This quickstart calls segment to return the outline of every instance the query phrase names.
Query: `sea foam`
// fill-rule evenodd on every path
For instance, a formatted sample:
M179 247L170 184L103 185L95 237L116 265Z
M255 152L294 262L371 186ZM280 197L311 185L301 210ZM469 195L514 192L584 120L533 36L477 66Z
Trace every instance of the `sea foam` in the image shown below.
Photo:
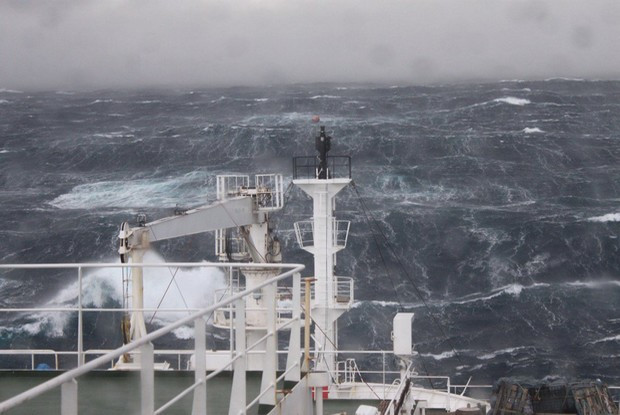
M531 101L527 99L523 98L511 97L512 96L508 97L505 97L494 99L493 102L503 103L513 105L519 106L523 106L531 103Z

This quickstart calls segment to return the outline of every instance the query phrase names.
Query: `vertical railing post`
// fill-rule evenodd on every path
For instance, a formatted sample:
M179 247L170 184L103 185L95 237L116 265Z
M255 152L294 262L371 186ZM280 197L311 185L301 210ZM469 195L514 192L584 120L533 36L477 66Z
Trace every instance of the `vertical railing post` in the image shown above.
M195 351L194 355L195 361L195 383L202 381L203 383L194 390L192 411L192 415L207 415L207 410L206 399L207 399L206 376L206 331L205 327L206 323L203 317L195 319L195 329L194 333L195 337Z
M385 401L386 397L386 377L385 358L385 351L382 351L382 374L383 394L383 398Z
M78 267L78 334L77 343L78 359L77 363L78 367L84 365L83 350L83 316L82 291L83 287L82 280L83 275L82 271L82 267Z
M285 377L285 381L291 381L296 382L300 380L300 361L301 357L300 338L300 333L301 323L300 319L301 315L301 277L299 273L295 273L293 276L292 297L292 316L293 321L290 327L290 336L288 352L287 356L286 369L288 372Z
M272 406L276 406L277 350L276 311L276 283L263 286L263 294L265 299L266 309L266 319L268 336L265 342L265 354L262 379L261 384L261 393L269 389L259 400L259 404Z
M451 401L450 394L451 384L449 376L447 379L447 388L448 394L446 395L447 397L447 410L450 411L451 411Z
M233 393L231 393L229 408L229 415L237 415L246 413L246 371L247 367L246 342L246 319L245 300L242 298L235 301L235 344L236 356L241 355L241 357L234 362L234 369L232 389Z
M302 367L302 371L306 373L310 371L310 336L311 314L311 283L316 279L312 278L305 278L305 294L304 313L305 317L304 332L304 358Z
M154 411L154 348L152 343L147 343L140 347L141 377L141 415L152 415Z
M78 415L78 385L76 379L71 379L61 385L61 415Z
M228 312L230 324L229 329L229 345L230 355L232 359L234 351L234 347L233 343L234 339L234 335L233 330L234 330L232 314L232 305L231 303L228 307L229 313ZM233 267L229 265L229 278L230 296L232 296L236 293L234 291L233 280ZM222 299L216 299L217 302Z

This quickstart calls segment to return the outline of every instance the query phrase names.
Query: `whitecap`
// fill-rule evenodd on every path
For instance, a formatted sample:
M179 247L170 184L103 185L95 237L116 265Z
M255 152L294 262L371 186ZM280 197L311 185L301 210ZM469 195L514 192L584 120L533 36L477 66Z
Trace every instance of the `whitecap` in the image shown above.
M207 188L201 193L200 189L208 180L202 172L194 171L181 176L161 179L147 179L128 181L104 181L84 184L76 186L69 192L58 196L49 202L51 206L61 209L123 208L125 209L151 207L173 207L180 203L186 206L204 204L206 199Z
M340 99L341 97L342 96L328 95L318 95L308 98L313 100L320 99Z
M4 88L0 88L0 93L20 94L24 93L23 92L23 91L8 89Z
M493 102L505 103L507 104L519 106L523 106L531 103L531 101L527 99L509 96L510 97L505 97L494 99Z
M539 133L544 133L544 131L537 127L527 127L523 129L522 132L526 134Z
M4 99L0 99L0 104L7 104L11 102L9 101Z
M516 283L504 286L492 291L490 294L480 297L471 297L480 294L478 293L450 302L453 304L464 304L481 301L485 301L490 300L503 295L511 295L517 297L521 294L523 290L539 288L544 287L548 287L550 284L542 283L536 283L528 286L524 286Z
M589 344L594 344L606 342L620 342L620 335L615 335L617 336L604 337L606 338L599 339L592 342L586 343Z
M494 358L500 355L507 354L512 354L518 351L529 348L524 346L521 346L517 347L509 348L497 350L489 353L478 356L476 357L480 360L489 360Z
M609 213L611 214L606 214L601 216L593 217L588 218L587 220L593 222L620 222L620 213Z
M269 101L269 98L255 98L254 101L257 102L265 102Z
M599 289L611 286L620 286L620 281L612 280L590 281L582 281L576 280L578 281L567 282L566 285L573 287L587 288L590 289Z
M89 105L93 105L103 103L111 103L115 102L114 100L110 99L97 99L87 104Z
M435 360L442 360L450 358L455 356L455 352L453 351L446 351L439 354L430 354L432 353L420 354L425 357L429 357Z

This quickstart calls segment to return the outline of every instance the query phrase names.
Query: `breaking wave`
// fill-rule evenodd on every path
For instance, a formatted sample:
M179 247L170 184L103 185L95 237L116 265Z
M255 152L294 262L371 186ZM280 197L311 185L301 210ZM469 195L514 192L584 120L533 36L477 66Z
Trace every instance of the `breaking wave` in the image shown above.
M503 103L518 106L523 106L531 103L531 101L527 99L523 98L511 97L501 97L503 98L498 98L493 100L493 102Z
M166 268L144 268L144 309L160 309L157 313L145 312L145 321L151 320L155 325L163 325L177 320L187 314L179 311L164 311L168 309L174 310L185 309L203 309L214 303L216 289L225 288L224 274L219 269L210 267L192 269L182 268L177 271ZM83 280L83 307L90 308L119 307L122 303L122 277L120 268L103 268L86 271ZM25 333L32 335L43 333L51 337L60 337L64 335L68 323L75 312L54 311L54 312L37 312L22 316L23 322L19 327L0 327L0 335ZM70 308L78 306L78 281L75 281L57 292L52 299L36 307L47 308ZM144 257L144 263L163 263L165 259L150 250ZM178 338L187 338L187 330L178 329ZM174 273L174 282L171 281Z
M190 205L206 203L207 197L213 190L206 185L208 178L203 172L195 171L178 177L163 179L147 179L128 181L107 181L91 183L76 186L68 193L59 196L49 202L50 205L60 209L127 208L148 207L160 208L165 207L173 207L180 203Z
M593 222L619 222L620 220L620 213L609 213L611 214L606 214L601 216L593 217L588 218L587 220Z

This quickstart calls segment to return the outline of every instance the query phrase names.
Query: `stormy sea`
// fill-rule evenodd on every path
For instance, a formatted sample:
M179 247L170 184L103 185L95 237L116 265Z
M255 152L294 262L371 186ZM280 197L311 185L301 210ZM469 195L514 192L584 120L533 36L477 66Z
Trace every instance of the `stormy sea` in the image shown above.
M354 307L340 319L339 341L341 349L391 349L392 316L399 311L415 312L413 328L418 373L452 376L454 382L488 383L502 376L540 378L597 379L620 385L617 364L620 354L620 82L553 79L542 81L506 81L497 83L418 86L323 84L208 89L74 92L70 91L26 92L0 89L0 263L117 262L118 226L144 212L149 220L172 215L174 210L214 202L216 174L283 173L287 190L285 209L273 215L274 226L283 246L284 261L306 263L306 275L312 275L311 256L297 247L292 224L311 215L309 199L292 185L292 157L313 155L318 126L310 121L316 113L332 138L332 155L351 155L353 184L341 192L336 205L336 217L352 221L347 249L338 254L336 275L352 276L356 283ZM66 312L0 313L0 349L76 349L77 315ZM64 307L76 305L76 271L58 269L44 271L2 270L0 274L0 307ZM181 271L170 288L171 274L164 268L146 279L146 307L156 307L167 290L162 307L204 307L213 301L214 291L224 285L223 276L215 271ZM146 261L215 261L213 235L208 234L155 244ZM121 307L121 276L118 270L85 271L84 302L95 307ZM85 313L85 350L121 346L120 313ZM165 347L192 347L190 328L163 339ZM30 367L30 357L0 356L2 367ZM209 329L210 345L225 344L229 332ZM151 329L173 318L164 313L146 317Z

